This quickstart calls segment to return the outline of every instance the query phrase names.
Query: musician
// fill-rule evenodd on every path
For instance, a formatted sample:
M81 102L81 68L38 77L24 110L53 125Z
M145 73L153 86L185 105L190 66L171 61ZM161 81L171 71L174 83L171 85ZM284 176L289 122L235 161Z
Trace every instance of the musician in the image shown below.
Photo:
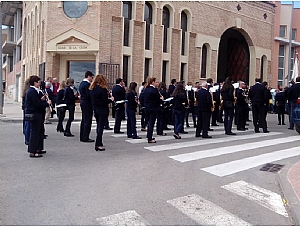
M110 96L110 95L107 89L107 78L103 75L101 74L96 76L94 80L91 83L90 88L89 86L91 101L92 105L97 124L97 135L95 143L95 150L98 151L104 151L105 149L103 146L103 141L102 139L104 127L108 118L109 110L109 106L108 108L109 103L110 103L114 101L114 97Z
M136 91L137 83L135 82L131 82L129 86L129 87L128 91L126 95L127 105L126 109L127 115L127 137L129 138L136 139L140 139L142 138L137 135L136 126L136 110L138 103L137 93Z
M45 106L43 111L41 111L43 119L45 122L46 108L50 106L46 104L47 102L47 95L46 86L46 82L42 81L40 82L39 97L42 99L42 97L44 97L46 98L42 100L44 107ZM45 128L43 123L42 129L44 137L44 139L46 139L48 135L45 134Z
M189 113L187 115L186 119L186 123L187 127L190 127L188 123L188 118L190 112L192 115L193 123L193 127L196 128L196 120L197 116L196 107L196 102L197 88L193 87L192 86L191 90L188 91L189 107ZM189 82L188 85L192 85L193 84Z
M288 93L288 98L290 106L290 125L288 129L294 130L294 111L297 106L297 100L300 95L300 77L297 77L296 79L296 83L295 83L289 88Z
M174 135L175 139L181 139L181 137L179 135L179 133L181 133L184 122L185 106L186 106L188 101L184 85L183 83L178 83L173 93L172 92L172 97L174 97L173 101L173 105L174 125Z
M208 87L208 91L210 91L210 88L214 87L213 86L213 79L212 78L208 78L206 82L207 82ZM208 131L212 131L214 130L210 128L210 124L209 127ZM211 121L212 113L210 116L209 123ZM213 107L215 105L214 101L216 100L213 100L213 104ZM212 97L212 100L213 98L213 94L210 93Z
M211 114L211 109L213 106L211 95L209 91L208 90L208 86L207 82L203 82L201 86L203 86L199 89L197 93L198 111L198 116L196 132L196 137L200 137L202 132L202 138L208 138L206 139L212 138L212 137L208 135L209 123L211 122L209 121Z
M69 116L65 129L64 136L69 137L74 137L74 136L71 132L71 124L74 119L75 107L76 107L75 102L79 98L79 94L77 90L74 86L74 79L72 78L68 78L66 82L67 88L66 86L65 95L66 110L68 110L69 114Z
M220 97L220 105L218 115L218 119L216 120L220 123L224 123L223 118L223 110L224 112L223 107L223 100L221 99L221 95ZM223 86L224 82L223 81L219 83L219 90L220 92Z
M49 100L51 100L51 103L55 103L55 102L52 90L50 89L51 85L51 83L50 82L46 82L45 85L45 91L47 95ZM43 123L48 124L53 124L49 121L50 117L51 113L52 113L52 108L51 110L50 106L48 106L46 107L45 122Z
M51 101L49 100L45 102L47 96L43 95L44 96L40 97L39 93L40 82L40 78L37 76L30 76L29 80L30 88L27 90L25 100L25 108L26 114L34 114L34 120L30 122L30 130L29 143L28 147L29 157L34 158L38 158L43 156L43 154L47 152L43 150L44 142L44 126L43 122L44 122L43 114L47 106L51 104Z
M160 100L160 106L159 111L157 117L157 123L156 127L157 131L157 135L167 136L165 135L168 135L162 131L166 128L167 128L168 115L167 114L168 108L168 104L162 100ZM164 97L164 100L168 98L169 98L168 95L166 88L166 84L164 82L160 82L158 88L160 95Z
M146 83L144 86L144 89L142 89L140 94L139 97L139 102L141 113L141 131L147 131L146 127L148 123L148 119L146 113L144 98L144 91L146 87Z
M221 102L220 95L220 87L218 83L215 83L214 86L219 86L219 88L214 92L213 93L214 109L212 113L212 117L211 126L220 126L217 123L217 121L219 117L218 114L219 116L219 111Z
M192 83L190 82L188 82L186 87L185 86L185 90L187 95L187 100L188 100L187 104L185 108L185 116L184 116L187 129L189 126L190 128L189 121L189 113L193 113L191 112L194 111L194 97L192 91ZM188 86L189 88L188 90L187 88ZM193 111L192 109L193 107Z
M64 133L65 131L64 132L63 122L65 117L66 107L67 106L62 106L62 104L65 104L65 90L67 86L66 83L66 81L62 81L60 84L60 86L57 95L56 103L57 111L58 120L57 129L56 127L57 132Z
M57 97L57 93L59 89L60 85L60 83L59 83L57 78L53 78L52 82L53 90L53 98L54 102L53 100L52 105L53 107L50 118L53 118L53 115L56 114L57 114L55 110L55 106Z
M26 105L25 101L27 92L30 87L29 80L29 78L25 80L23 89L22 94L22 102L23 118L23 132L25 139L25 145L27 145L29 144L30 130L30 123L29 121L25 121Z
M268 88L268 84L265 80L262 84L265 88L266 97L265 104L265 110L264 114L265 114L264 118L266 119L270 104L270 100L272 100L272 95L269 89Z
M243 131L247 130L246 125L247 107L247 97L245 93L245 83L242 81L238 81L239 85L239 86L236 90L236 101L235 110L236 118L237 130Z
M94 75L92 72L86 70L85 77L83 80L80 84L78 89L80 94L80 104L82 115L82 117L80 125L80 141L83 142L93 142L95 141L89 138L92 124L93 112L91 100L89 87L93 79Z
M287 98L286 99L286 94L283 90L282 87L279 87L279 92L276 94L275 99L276 111L278 115L278 125L285 125L285 119L284 121L285 115L285 106Z
M156 139L152 137L153 133L153 130L155 122L159 108L161 98L163 101L163 97L161 97L157 88L158 84L155 77L148 77L146 81L147 83L146 87L144 91L144 99L146 112L148 119L147 135L148 143L156 143Z
M114 100L115 102L122 101L122 102L115 105L115 120L114 133L117 134L121 134L125 133L120 131L121 125L121 123L125 116L125 100L126 92L124 88L124 82L122 78L117 78L116 81L116 85L113 87L112 91L112 95L114 98Z
M171 81L171 85L169 85L168 90L168 94L170 98L171 96L171 95L173 92L177 84L176 79L172 79ZM174 125L173 112L173 107L172 105L169 111L169 120L168 124L173 125Z
M223 85L221 90L221 94L223 102L224 116L224 124L225 134L228 135L236 135L236 134L232 132L232 126L234 114L234 88L232 84L232 80L229 76L225 81Z
M255 133L260 133L259 128L258 121L259 121L263 129L263 133L268 133L266 120L265 115L266 103L268 100L266 89L261 83L261 78L256 78L255 81L257 83L250 88L248 97L250 98L252 105L253 122Z

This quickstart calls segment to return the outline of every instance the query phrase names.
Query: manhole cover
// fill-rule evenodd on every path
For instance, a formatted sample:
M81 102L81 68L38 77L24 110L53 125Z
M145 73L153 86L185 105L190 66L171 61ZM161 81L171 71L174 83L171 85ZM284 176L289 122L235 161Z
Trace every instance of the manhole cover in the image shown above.
M267 164L263 166L260 170L260 171L264 171L278 173L284 165L277 164L267 163Z

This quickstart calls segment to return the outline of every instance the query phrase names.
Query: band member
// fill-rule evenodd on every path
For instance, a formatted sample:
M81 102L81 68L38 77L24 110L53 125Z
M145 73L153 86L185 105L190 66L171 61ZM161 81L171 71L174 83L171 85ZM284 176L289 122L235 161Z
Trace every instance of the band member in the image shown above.
M161 100L160 102L160 106L159 111L157 117L157 123L156 127L157 131L157 135L159 135L166 136L167 134L162 131L166 128L167 128L167 122L168 118L167 111L167 106L166 102L165 102ZM164 100L168 98L168 94L166 90L166 85L164 82L160 82L158 88L160 95L164 97Z
M275 99L276 111L278 115L278 125L285 125L285 115L284 117L285 113L286 96L286 94L283 90L282 87L279 87L279 92L276 94Z
M208 78L206 82L207 82L208 87L208 91L210 91L210 88L213 87L213 79L212 78ZM212 131L214 130L210 128L210 124L209 127L208 131ZM213 101L213 111L214 109L214 99ZM214 94L210 93L212 97L213 100L213 95ZM210 122L212 114L211 115L209 121Z
M172 95L174 97L173 101L173 105L174 125L174 135L175 139L181 139L181 137L179 135L179 134L182 130L182 129L184 122L185 107L187 104L187 97L185 89L183 83L178 83Z
M212 113L212 117L210 118L212 118L211 125L214 126L220 126L217 123L217 121L219 117L218 115L219 115L220 106L221 102L220 95L220 87L218 83L215 83L214 86L219 86L219 88L214 92L213 93L214 109Z
M144 98L144 91L146 87L146 85L145 83L144 88L141 92L139 96L139 102L141 114L141 131L147 131L146 127L148 123L148 119L146 113Z
M65 102L67 106L66 107L66 111L67 109L69 113L69 117L65 128L64 136L69 137L74 137L74 136L71 132L71 124L74 119L75 107L76 107L75 102L79 97L79 94L77 90L74 85L74 79L72 78L68 78L66 83L67 85L65 93Z
M44 141L44 133L43 129L44 123L43 125L44 119L43 114L47 106L51 104L51 100L46 101L46 96L44 95L40 98L39 92L40 82L40 78L37 76L31 76L29 79L30 88L27 90L25 98L25 108L26 114L34 114L34 120L30 121L30 125L31 129L30 130L29 143L28 147L29 157L34 158L38 158L43 156L42 154L46 153L46 151L43 151Z
M264 117L266 119L270 104L270 100L272 100L272 95L269 89L268 88L268 84L265 80L262 84L265 88L266 98L264 108L265 108ZM262 127L259 122L259 127L263 128ZM267 122L266 123L267 125Z
M116 78L116 85L112 90L112 96L113 96L116 103L115 108L115 120L114 133L119 134L125 133L120 131L121 126L121 122L124 118L125 112L125 98L126 92L124 88L124 82L122 78L118 78L117 80Z
M268 100L267 94L265 91L266 88L261 84L261 78L256 78L255 80L256 84L251 87L249 91L249 95L248 95L251 101L252 105L253 122L254 128L256 133L260 133L259 128L258 121L259 121L263 129L263 133L268 133L266 120L265 116L266 100Z
M202 132L202 138L212 138L212 137L208 135L209 123L211 122L209 121L211 114L211 109L213 106L211 95L209 91L208 90L208 86L207 82L203 82L202 85L201 89L199 89L197 93L198 111L198 116L196 132L196 137L200 137Z
M246 109L248 104L247 103L247 96L244 89L245 87L245 83L242 81L238 81L239 85L239 88L236 89L236 106L235 104L236 118L237 130L243 131L247 130L246 125L246 115L247 109Z
M90 92L91 101L94 112L94 115L96 119L97 125L97 135L95 143L95 150L98 151L104 151L102 136L103 136L104 124L105 126L108 116L109 112L109 108L108 104L114 101L114 97L110 96L110 94L107 89L107 78L103 75L101 74L96 76L94 80L92 82L89 88Z
M47 95L48 99L52 100L51 101L51 103L54 103L55 102L52 90L50 89L51 85L50 82L46 82L45 85L45 91ZM53 124L49 121L50 117L50 116L53 110L52 110L53 108L49 106L46 107L45 122L43 123L48 124Z
M234 114L234 88L232 84L232 79L228 77L225 81L221 90L221 94L223 102L224 116L224 124L225 134L228 135L236 135L236 134L232 132L232 126Z
M65 90L67 86L66 85L66 81L62 81L60 84L60 86L59 90L57 94L56 105L57 108L58 124L56 129L58 133L59 132L63 133L65 132L63 127L63 123L65 116L66 109L65 98Z
M137 83L135 82L131 82L129 86L129 87L128 91L126 95L127 105L126 109L127 115L127 137L129 138L136 139L140 139L142 138L137 135L136 126L136 110L138 103L137 93L136 91Z
M296 107L297 109L297 103L296 103L298 98L300 94L300 77L297 77L296 79L296 83L295 83L289 88L288 93L288 98L290 106L290 127L287 129L294 129L294 111Z
M171 96L171 95L173 92L177 84L176 79L172 79L171 81L171 85L169 85L168 90L168 94L170 98ZM172 105L169 111L169 120L168 124L173 125L174 125L173 112L173 107Z
M189 113L193 114L192 115L193 123L194 128L196 128L196 118L197 114L196 109L196 102L197 88L192 88L192 82L191 84L189 81L188 85L191 86L191 88L188 92L189 108L189 112L187 114L186 119L186 123L187 127L190 127L188 121Z
M52 82L53 88L53 98L54 102L52 102L53 110L52 110L50 118L53 118L53 115L56 114L55 107L56 102L57 98L57 94L60 86L60 83L59 83L57 78L53 78Z
M80 84L79 89L78 88L80 95L80 105L82 113L82 119L80 125L80 141L83 142L93 142L95 141L89 138L91 130L93 114L93 110L90 96L90 92L89 88L94 76L93 72L88 71L85 73L85 77L83 80Z
M163 98L159 93L157 86L156 78L154 77L148 77L146 81L147 83L146 87L144 91L144 99L146 112L148 119L147 135L148 143L156 143L156 142L155 138L151 137L153 136L153 130L156 118L157 118L157 113L159 108L160 102L160 100L163 100Z
M223 104L223 100L221 99L221 95L220 97L220 104L218 116L218 120L216 120L220 123L224 123L223 118L223 111L224 113ZM221 92L221 90L223 86L224 82L223 81L219 83L219 89Z

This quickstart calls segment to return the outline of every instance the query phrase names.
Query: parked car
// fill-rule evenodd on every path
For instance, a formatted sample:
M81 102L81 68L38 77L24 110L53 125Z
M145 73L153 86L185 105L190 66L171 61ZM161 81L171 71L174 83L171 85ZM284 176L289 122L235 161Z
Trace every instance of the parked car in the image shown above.
M294 122L296 131L300 134L300 96L297 101L297 106L295 110L294 111Z

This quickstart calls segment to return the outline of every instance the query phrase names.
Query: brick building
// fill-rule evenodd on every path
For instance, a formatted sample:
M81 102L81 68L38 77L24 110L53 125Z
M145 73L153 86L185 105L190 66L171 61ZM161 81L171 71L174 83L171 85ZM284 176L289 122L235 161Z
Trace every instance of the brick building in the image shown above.
M96 73L104 73L113 85L116 77L123 77L127 83L135 80L139 85L148 76L153 76L169 84L172 78L194 82L204 80L211 77L218 81L224 80L227 76L231 76L235 81L241 79L253 85L255 77L261 77L265 80L270 80L272 64L274 38L275 6L272 2L202 2L198 1L182 2L144 2L140 1L124 2L116 1L108 2L88 1L77 2L37 1L30 2L26 1L23 3L22 20L22 44L21 75L22 81L31 75L36 74L43 78L51 76L58 77L60 81L72 76L78 83L82 80L85 71L90 70Z

